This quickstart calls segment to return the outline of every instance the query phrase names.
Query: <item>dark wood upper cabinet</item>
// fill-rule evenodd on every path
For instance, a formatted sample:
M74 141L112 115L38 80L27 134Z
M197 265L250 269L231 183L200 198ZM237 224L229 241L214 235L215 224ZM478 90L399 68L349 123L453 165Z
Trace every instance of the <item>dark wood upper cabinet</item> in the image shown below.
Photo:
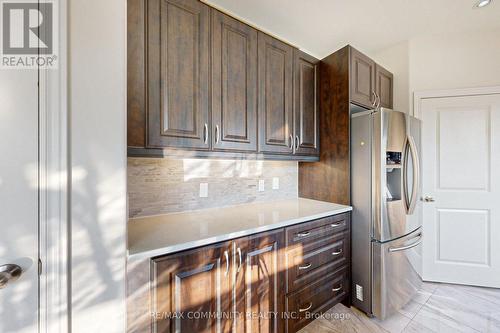
M187 313L196 313L215 314L221 312L228 313L232 311L232 276L230 268L231 241L163 257L152 260L152 287L156 294L153 300L153 311L158 314L153 321L153 332L171 333L218 332L217 328L221 327L220 332L231 332L232 320L227 317L208 316L196 318L189 318ZM165 314L176 314L184 313L185 317L170 318Z
M292 154L293 148L293 53L294 49L290 46L266 34L259 32L258 37L258 66L259 100L258 110L259 122L259 151L264 152Z
M351 102L367 108L371 108L374 106L375 98L375 62L371 59L355 49L351 47L350 49L351 55L351 69L350 73L351 77Z
M209 83L210 31L210 8L197 0L151 0L147 2L148 12L147 66L148 108L148 137L147 147L164 147L209 149L210 145L208 138L209 112Z
M376 88L376 93L380 101L380 106L393 109L393 74L379 65L376 65L376 72L375 76L376 82L375 86Z
M284 229L281 229L234 240L235 251L236 271L235 289L236 308L239 313L246 314L242 317L238 317L236 321L236 332L277 333L284 332L284 322L280 319L284 309L285 282L286 270L283 259L284 242ZM263 314L275 314L278 316L270 316L264 317Z
M294 75L294 121L295 143L294 150L295 154L306 155L319 155L319 118L318 105L317 101L319 80L318 81L319 60L299 50L295 50Z
M212 8L212 134L213 149L249 151L257 151L257 145L257 30Z
M127 104L128 156L227 158L249 158L312 161L318 161L319 142L317 93L318 61L281 41L268 35L197 0L127 0L128 7L127 62Z

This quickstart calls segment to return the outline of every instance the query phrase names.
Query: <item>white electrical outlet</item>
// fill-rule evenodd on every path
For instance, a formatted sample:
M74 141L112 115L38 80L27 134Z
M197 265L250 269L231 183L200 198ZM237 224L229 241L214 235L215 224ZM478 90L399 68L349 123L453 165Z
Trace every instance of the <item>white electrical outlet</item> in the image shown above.
M259 192L263 192L265 189L265 181L263 179L259 179L258 186L258 190Z
M199 196L199 197L204 198L208 197L208 183L200 183Z
M274 190L278 190L279 188L279 178L277 177L273 177L272 188Z
M363 294L363 287L357 284L356 285L356 298L361 301L365 300L364 299Z

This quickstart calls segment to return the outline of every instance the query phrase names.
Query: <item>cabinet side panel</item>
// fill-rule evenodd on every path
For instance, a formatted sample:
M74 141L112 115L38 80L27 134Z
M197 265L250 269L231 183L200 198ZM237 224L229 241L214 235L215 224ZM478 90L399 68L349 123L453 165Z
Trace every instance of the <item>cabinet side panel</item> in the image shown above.
M321 61L319 66L320 86L320 161L311 163L299 163L299 196L319 200L344 204L350 204L349 142L349 125L350 121L349 102L349 48L345 47Z
M128 146L133 147L145 147L146 106L145 93L145 6L146 2L142 0L128 0L127 3L128 8L127 13L127 101L128 128L127 135Z
M371 131L372 115L364 115L352 119L351 125L352 132L351 149L352 163L351 161L352 181L352 205L356 208L352 213L352 243L356 245L352 247L352 303L358 308L371 314L371 251L372 191L372 175L371 171L372 157Z

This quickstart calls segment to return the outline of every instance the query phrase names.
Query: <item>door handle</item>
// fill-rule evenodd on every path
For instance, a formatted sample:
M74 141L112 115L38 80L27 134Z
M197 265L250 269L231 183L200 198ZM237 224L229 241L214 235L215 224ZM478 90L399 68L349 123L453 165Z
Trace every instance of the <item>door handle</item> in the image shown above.
M293 150L294 143L293 136L291 133L289 137L290 147L289 146L290 150Z
M418 198L417 197L418 192L420 184L420 162L414 139L410 136L407 136L406 143L405 153L403 166L404 168L403 172L404 186L404 193L407 211L407 214L412 215L415 209ZM410 153L412 157L413 167L413 186L411 196L412 197L408 198L408 175L407 154Z
M300 141L298 134L295 138L295 150L298 150L299 145L299 141Z
M372 103L372 107L375 107L376 105L377 98L375 97L377 96L375 92L373 90L372 93L373 101Z
M6 264L0 266L0 289L1 289L5 288L8 284L13 282L17 280L21 276L23 272L21 267L15 264Z
M334 228L338 227L343 225L343 222L339 222L331 224L331 227Z
M435 199L433 197L429 196L425 196L423 199L423 201L428 202L435 202Z

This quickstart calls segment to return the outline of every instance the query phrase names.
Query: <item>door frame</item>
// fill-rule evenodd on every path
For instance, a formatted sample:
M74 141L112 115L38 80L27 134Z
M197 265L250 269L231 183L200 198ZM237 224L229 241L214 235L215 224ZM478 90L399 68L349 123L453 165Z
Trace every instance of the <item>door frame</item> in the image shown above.
M451 89L431 90L415 91L413 95L413 114L416 118L421 119L421 113L422 111L421 106L424 99L448 97L473 96L481 95L485 95L500 94L500 86L490 86L486 87L477 87L463 88Z
M38 331L42 333L70 331L70 296L71 266L70 257L71 235L69 202L71 190L71 176L69 142L70 135L69 131L68 90L68 0L60 0L53 3L58 5L59 21L59 40L58 69L39 69L39 189L39 257L41 264L39 268L39 296Z

